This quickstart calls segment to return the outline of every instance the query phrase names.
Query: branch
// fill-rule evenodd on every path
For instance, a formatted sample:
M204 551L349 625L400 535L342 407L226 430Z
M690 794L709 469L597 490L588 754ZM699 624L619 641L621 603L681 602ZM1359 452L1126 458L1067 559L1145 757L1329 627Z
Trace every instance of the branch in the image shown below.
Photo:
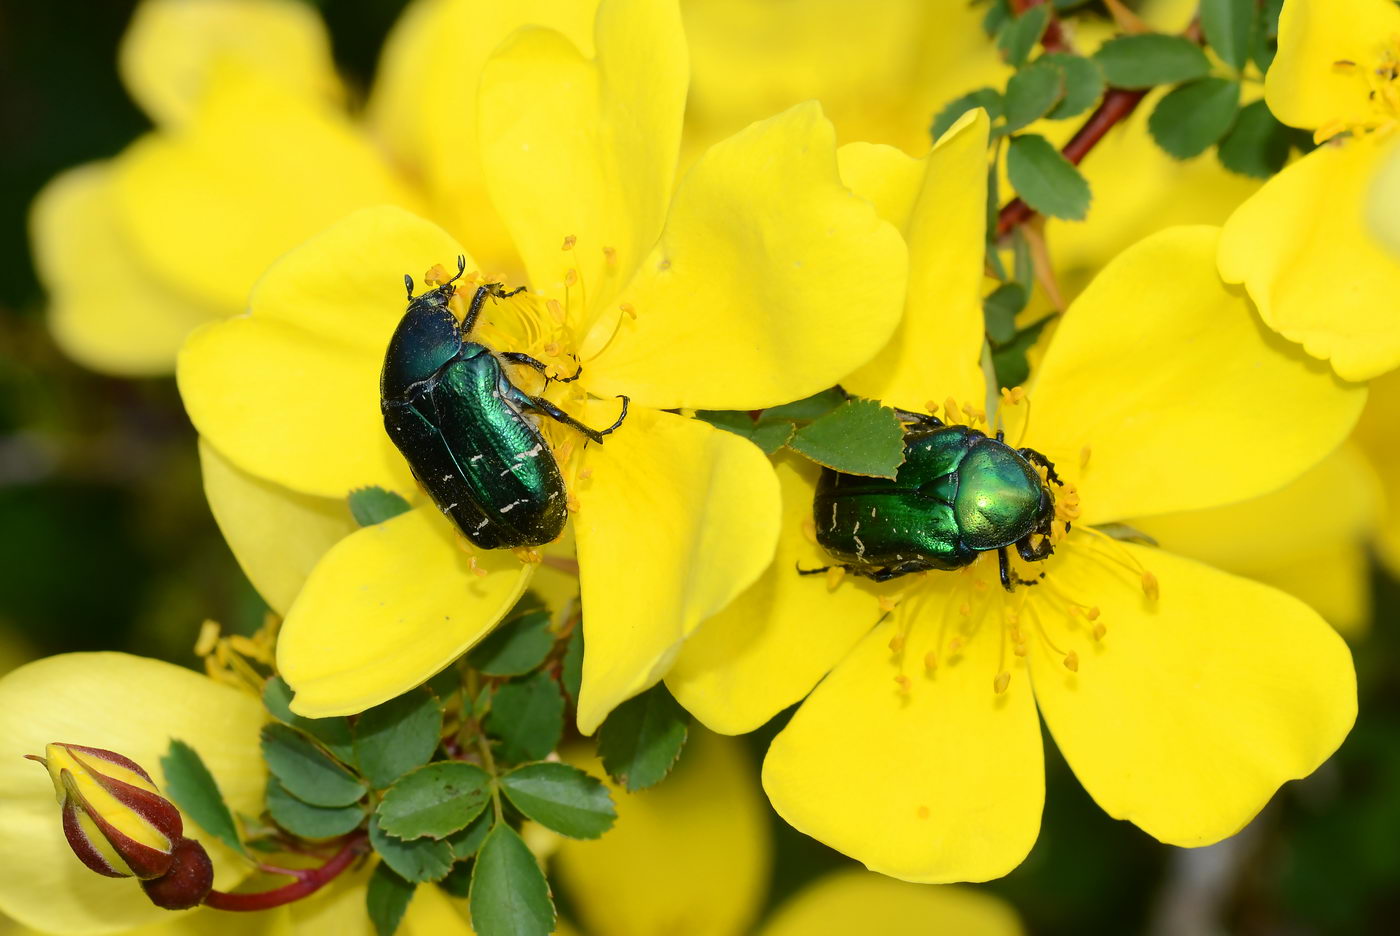
M216 909L230 911L259 911L284 905L308 896L332 881L347 868L365 851L366 840L361 834L347 842L338 853L321 866L306 870L275 869L275 873L294 876L293 882L282 887L267 891L248 893L228 893L212 889L204 901L205 905Z

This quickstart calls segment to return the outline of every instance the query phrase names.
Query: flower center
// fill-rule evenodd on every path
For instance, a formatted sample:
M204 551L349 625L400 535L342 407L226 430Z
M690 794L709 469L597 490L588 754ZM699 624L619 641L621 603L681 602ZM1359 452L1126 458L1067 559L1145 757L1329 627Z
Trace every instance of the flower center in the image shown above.
M1364 80L1372 114L1371 118L1362 122L1331 121L1316 130L1314 136L1315 142L1320 143L1348 131L1354 138L1374 132L1388 132L1400 117L1400 35L1391 35L1371 63L1359 63L1347 60L1333 62L1334 72L1347 75L1357 75Z

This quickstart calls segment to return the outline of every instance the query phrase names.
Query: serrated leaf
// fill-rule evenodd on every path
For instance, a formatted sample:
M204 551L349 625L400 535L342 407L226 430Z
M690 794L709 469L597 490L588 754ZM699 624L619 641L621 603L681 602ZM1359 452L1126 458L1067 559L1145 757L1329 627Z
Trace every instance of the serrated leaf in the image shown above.
M810 422L828 413L846 401L848 396L838 388L830 388L806 398L764 410L759 417L759 423L783 421L802 423Z
M689 716L662 683L623 703L610 714L599 730L598 753L608 774L630 792L646 788L664 779L679 757L687 737Z
M1066 159L1043 137L1033 134L1023 134L1012 139L1008 148L1007 171L1009 180L1019 196L1034 209L1042 214L1072 220L1081 220L1087 215L1090 199L1089 184L1075 166Z
M164 775L166 796L203 830L219 839L237 852L245 853L235 821L214 778L195 749L181 740L172 739L167 752L161 759L161 767Z
M272 818L280 828L300 838L312 840L333 838L347 833L358 827L365 818L365 810L358 804L340 807L321 807L308 804L295 797L274 777L269 777L266 793L267 809Z
M1173 84L1206 76L1210 69L1209 61L1198 45L1183 37L1148 33L1120 37L1109 40L1095 53L1094 58L1101 68L1108 83L1116 87L1132 89L1148 88L1162 84Z
M353 742L349 720L343 717L335 717L314 719L301 716L291 711L289 706L293 693L281 676L272 676L265 685L263 695L264 705L274 718L311 736L344 764L354 767Z
M1018 282L1008 282L1000 285L983 300L983 307L986 333L993 343L1000 345L1011 341L1015 335L1015 318L1026 306L1028 299L1027 289Z
M1220 142L1217 153L1222 164L1232 172L1256 178L1268 178L1281 170L1286 163L1291 149L1291 131L1274 117L1262 99L1244 107L1240 112L1233 127Z
M998 131L1004 134L1017 131L1046 115L1063 96L1065 88L1064 72L1052 64L1039 61L1023 67L1009 80L1005 96L1005 124Z
M410 506L406 499L394 492L375 486L353 490L348 497L349 509L358 526L364 527L379 524L408 511Z
M1202 29L1207 42L1220 58L1237 70L1242 69L1249 57L1251 37L1253 33L1257 9L1255 0L1200 0L1199 15Z
M1068 119L1082 114L1099 101L1105 89L1105 82L1101 68L1092 58L1066 53L1048 53L1039 57L1035 62L1052 65L1061 70L1064 80L1064 93L1062 98L1046 116L1053 120Z
M362 773L376 789L383 789L409 771L428 762L439 744L442 728L443 712L436 698L426 690L420 687L362 713L354 726L354 740L356 759Z
M767 454L771 455L785 444L795 430L794 423L786 421L772 421L764 422L756 421L748 412L728 411L697 411L696 417L718 428L734 433L750 440Z
M492 630L467 656L468 664L485 675L499 677L521 675L534 669L545 660L554 644L556 635L550 630L550 615L544 611L533 611L522 616L504 622Z
M1048 25L1050 11L1048 7L1042 4L1030 8L1013 19L1004 23L998 34L997 45L1003 59L1015 69L1023 65L1034 47L1040 40Z
M494 821L494 814L487 810L462 829L448 836L446 840L451 847L455 858L459 862L466 860L475 854L484 840Z
M407 880L421 883L436 881L446 876L452 868L454 858L451 846L445 841L428 838L421 838L408 841L388 835L382 828L376 816L371 818L368 828L370 844L390 868Z
M562 763L541 762L522 766L500 777L501 788L512 804L525 816L561 834L574 838L586 839L597 838L611 827L616 817L616 810L607 789L599 780L576 768Z
M873 400L851 399L832 411L797 431L789 443L790 448L821 465L846 473L877 477L894 478L904 458L903 430L893 410Z
M534 856L516 831L502 822L495 826L485 840L474 863L469 901L472 926L479 936L543 936L554 929L555 912L545 877Z
M582 668L584 650L584 638L582 625L576 622L570 634L561 664L560 679L561 686L568 695L569 698L576 706L581 686Z
M1255 23L1255 27L1252 34L1250 56L1262 74L1266 74L1277 52L1278 23L1283 0L1266 0Z
M382 862L376 866L367 886L366 899L366 910L378 936L393 936L401 921L412 898L416 885L400 876Z
M995 120L1003 115L1003 99L1001 93L993 88L988 87L979 89L960 96L949 102L935 117L929 132L934 143L941 138L965 113L979 107L987 111L989 118Z
M390 835L407 840L422 838L443 839L464 828L480 815L490 800L491 777L484 769L472 764L454 761L441 761L420 767L400 777L385 793L376 811L380 827Z
M1159 101L1148 121L1149 131L1159 146L1175 159L1188 159L1199 155L1222 137L1229 130L1235 119L1239 105L1240 87L1238 83L1227 79L1211 77L1181 85L1173 90Z
M325 753L304 734L286 725L273 723L263 726L261 733L261 751L270 771L292 795L311 805L333 807L347 806L359 800L367 791L366 785Z
M539 672L526 679L515 680L498 687L485 725L489 733L501 741L501 758L510 763L542 759L554 749L562 736L564 701L558 685L547 673Z

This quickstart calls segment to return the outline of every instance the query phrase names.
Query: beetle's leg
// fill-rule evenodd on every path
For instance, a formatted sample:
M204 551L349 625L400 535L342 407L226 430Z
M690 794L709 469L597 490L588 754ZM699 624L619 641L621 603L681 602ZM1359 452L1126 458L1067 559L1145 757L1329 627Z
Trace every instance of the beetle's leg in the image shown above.
M1027 580L1022 578L1011 568L1006 547L1001 547L998 551L999 570L1001 582L1004 589L1009 592L1014 592L1015 585L1033 586L1040 583L1035 580ZM1021 544L1017 543L1017 549L1023 559L1029 559L1021 549ZM1029 542L1027 538L1021 542Z
M936 417L928 414L919 413L895 407L894 410L896 416L901 422L910 423L926 426L938 427L944 425L942 421Z
M1048 480L1063 487L1063 483L1056 473L1054 465L1047 457L1038 451L1030 448L1021 448L1016 451L1029 461L1046 469Z
M481 310L488 296L492 294L492 288L494 284L489 284L478 287L474 293L468 309L464 317L458 334L464 339L471 333Z
M565 378L557 377L550 377L546 372L548 365L529 355L522 352L498 352L499 357L513 363L528 366L536 370L545 376L546 380L561 383L573 382L581 376L582 368L581 363L574 375Z
M1043 537L1038 546L1032 546L1029 534L1016 543L1017 552L1024 561L1031 562L1044 560L1054 553L1054 546L1048 536Z
M799 564L796 568L797 574L805 576L822 574L827 572L836 566L825 566L812 569L802 569ZM839 568L845 568L843 565Z
M498 298L505 299L510 298L522 292L526 291L526 287L522 285L513 290L507 292L502 289L502 284L496 283L491 284L486 284L492 295Z
M553 419L578 431L594 442L602 443L604 436L611 433L621 425L627 414L630 399L623 395L618 395L623 402L621 413L615 423L603 430L595 430L570 416L548 400L542 397L531 397L521 392L521 402Z

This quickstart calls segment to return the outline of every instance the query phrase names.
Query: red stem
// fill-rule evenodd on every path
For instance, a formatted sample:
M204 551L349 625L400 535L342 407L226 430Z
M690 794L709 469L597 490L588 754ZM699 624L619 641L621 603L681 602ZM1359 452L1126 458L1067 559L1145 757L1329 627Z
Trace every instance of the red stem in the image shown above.
M296 880L282 887L267 891L251 893L228 893L212 889L203 902L209 907L227 911L256 911L274 908L307 897L329 883L350 866L363 851L365 840L362 836L348 841L341 850L321 867L302 870L278 869L278 872L294 876Z

